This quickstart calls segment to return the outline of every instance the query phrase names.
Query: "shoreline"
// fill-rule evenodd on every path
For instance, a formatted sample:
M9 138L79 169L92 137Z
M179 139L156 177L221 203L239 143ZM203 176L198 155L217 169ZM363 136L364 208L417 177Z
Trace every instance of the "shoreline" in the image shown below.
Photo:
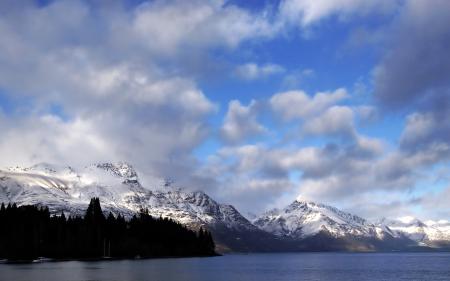
M141 260L164 259L203 258L207 258L234 255L247 255L270 254L341 254L359 254L363 255L368 254L409 254L418 253L416 254L425 253L450 253L450 248L445 250L431 250L395 251L302 251L270 252L230 252L221 254L217 253L214 255L186 256L159 256L137 257L112 257L90 258L48 258L44 257L31 260L14 260L0 259L0 264L24 264L47 263L53 263L74 261L85 262L119 261L124 260L134 260L136 261Z
M16 260L0 259L0 264L22 264L45 263L52 263L73 261L88 262L110 261L129 260L138 260L161 259L170 259L193 258L205 258L223 256L220 254L213 255L209 255L189 256L159 256L137 257L111 257L89 258L52 258L42 257L37 259L27 260L29 259L20 260Z

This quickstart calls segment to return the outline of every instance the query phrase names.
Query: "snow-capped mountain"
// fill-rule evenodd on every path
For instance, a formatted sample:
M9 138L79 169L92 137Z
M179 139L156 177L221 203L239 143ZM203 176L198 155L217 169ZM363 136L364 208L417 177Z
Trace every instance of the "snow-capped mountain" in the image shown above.
M319 249L345 250L401 250L413 248L417 246L434 247L450 247L450 222L444 220L423 222L413 217L405 217L395 220L384 219L376 223L370 222L360 217L340 210L334 207L323 204L296 200L284 209L273 209L252 220L257 227L278 237L292 239L298 241L306 241L317 244L317 239L322 240L319 244ZM331 248L322 244L325 239Z
M13 202L19 205L46 205L53 214L63 213L74 215L83 215L92 197L99 197L103 208L107 212L118 213L130 217L142 209L147 209L151 215L171 218L192 228L203 226L211 229L219 251L272 251L337 250L367 251L382 250L400 250L410 246L415 241L420 245L437 247L450 245L450 223L446 221L432 221L422 222L416 219L386 220L374 224L360 217L339 210L330 206L313 202L295 201L284 209L275 209L257 217L251 214L246 215L252 222L240 214L233 206L218 203L202 191L190 191L177 188L165 179L145 177L145 187L138 173L129 163L101 163L78 168L41 163L30 167L11 167L0 170L0 201L6 204Z
M14 202L20 205L31 204L45 205L54 213L63 211L70 214L81 214L86 208L88 201L93 197L100 197L105 208L116 213L120 212L126 215L137 210L141 207L138 199L145 191L136 180L136 176L131 166L124 163L118 163L113 170L111 165L103 164L91 165L78 170L68 166L57 166L44 163L25 168L21 167L8 168L0 171L0 201L5 203Z
M382 239L387 235L391 235L390 232L378 227L362 218L339 210L338 209L327 205L296 200L284 209L275 209L270 211L255 219L253 223L261 229L274 234L280 237L287 237L295 239L303 239L317 234L321 232L325 232L335 237L358 236Z
M0 202L7 204L13 201L19 205L40 205L47 206L51 212L57 214L62 212L73 215L82 215L92 197L99 197L104 211L127 216L131 216L140 210L147 208L151 215L171 218L190 227L206 226L214 232L219 243L226 240L221 246L225 249L231 249L238 250L245 242L243 237L249 233L261 234L261 231L247 220L232 205L219 204L202 191L188 191L172 187L164 180L154 179L150 186L142 186L138 175L131 165L124 163L100 163L78 169L67 166L59 166L47 164L40 164L29 167L12 167L0 170ZM238 244L234 243L238 239Z
M450 244L450 222L445 220L435 221L430 220L424 222L412 216L406 216L391 220L384 218L379 222L379 226L387 228L391 230L395 237L399 237L404 236L424 246L439 246L443 244Z

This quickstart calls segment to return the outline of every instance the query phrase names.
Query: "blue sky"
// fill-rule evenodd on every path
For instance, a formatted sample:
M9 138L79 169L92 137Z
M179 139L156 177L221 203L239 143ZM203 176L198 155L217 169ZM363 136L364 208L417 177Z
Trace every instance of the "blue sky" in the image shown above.
M0 4L0 129L3 133L0 143L0 165L32 165L40 161L76 165L106 161L129 161L150 179L155 176L173 179L178 186L204 190L220 201L236 205L241 211L258 213L273 207L281 207L297 198L328 203L369 218L413 215L425 219L449 219L450 101L449 15L450 7L447 1L436 0L432 7L426 0L408 1L343 0L325 1L299 0L262 1L168 1L154 0L117 3L97 1L5 1Z

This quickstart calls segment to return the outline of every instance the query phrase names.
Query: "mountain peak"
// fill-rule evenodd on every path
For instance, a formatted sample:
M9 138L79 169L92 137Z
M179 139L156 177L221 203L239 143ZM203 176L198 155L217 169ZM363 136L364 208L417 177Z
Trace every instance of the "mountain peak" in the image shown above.
M110 172L114 175L131 180L137 180L138 176L137 173L132 165L126 162L121 162L113 163L109 162L106 162L102 163L98 163L93 165L97 168L99 168Z
M404 216L402 217L397 218L397 222L398 221L405 224L413 224L420 225L424 223L417 218L412 216Z
M150 180L143 174L144 182L138 181L138 175L133 166L126 162L111 163L105 162L95 164L76 170L68 166L61 166L44 163L40 163L27 168L16 167L0 171L0 202L15 202L19 205L31 205L36 204L48 206L52 213L80 214L80 210L84 210L91 197L99 197L105 210L129 216L143 208L148 208L153 216L168 217L191 227L207 226L222 239L240 247L247 247L238 243L246 239L252 243L256 236L267 235L278 241L289 238L285 241L298 241L325 232L335 238L347 238L356 237L358 241L366 239L402 238L406 237L428 246L429 241L450 241L450 223L446 221L431 221L423 222L413 217L403 217L398 220L392 221L385 219L375 225L358 216L342 211L335 207L298 198L283 209L273 209L252 220L253 224L239 213L232 205L220 204L202 191L190 191L172 187L172 181L155 178ZM151 189L151 184L162 187ZM255 236L244 236L252 232Z
M249 232L261 233L262 232L241 215L233 206L218 203L202 191L192 191L171 187L173 181L169 180L159 182L156 178L147 183L164 186L165 188L155 188L149 185L142 186L138 179L138 175L132 165L126 162L111 163L104 162L92 164L69 173L67 169L49 164L40 164L27 168L16 167L14 171L0 171L0 202L8 203L14 202L20 205L46 205L53 214L65 213L72 215L80 215L85 209L91 198L96 197L100 198L104 211L126 216L131 216L143 208L147 208L152 216L170 218L188 226L194 228L202 226L214 231L219 242L223 240L232 241L236 247L240 246L229 233L233 233L241 239L245 239L236 233Z
M52 164L46 162L42 162L29 166L20 166L18 165L4 168L4 171L8 172L17 173L31 173L40 175L45 176L68 175L72 175L76 172L71 166L67 166Z
M297 239L317 235L320 231L325 231L334 236L339 237L348 235L361 236L377 236L378 232L375 226L369 223L364 219L352 214L344 212L334 207L323 204L307 201L303 201L298 198L295 201L283 209L279 210L275 209L264 214L260 217L254 220L255 225L266 231L270 232L278 236L285 236Z
M385 226L394 231L396 235L401 236L399 235L405 236L417 242L424 244L433 246L433 243L437 241L450 241L450 224L447 220L433 221L429 220L425 222L415 217L411 216L404 216L396 219L386 219L380 222L380 226Z
M334 207L331 206L326 204L320 203L311 200L307 200L299 197L291 203L288 207L293 208L325 208L332 209L338 211L340 211Z

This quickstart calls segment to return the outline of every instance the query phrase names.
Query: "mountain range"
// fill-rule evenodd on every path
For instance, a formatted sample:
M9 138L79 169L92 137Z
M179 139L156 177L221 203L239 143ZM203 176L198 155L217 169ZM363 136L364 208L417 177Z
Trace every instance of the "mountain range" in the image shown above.
M129 163L103 163L93 164L79 169L68 166L61 166L42 163L29 167L10 167L0 170L0 201L6 204L14 202L20 205L40 205L47 206L52 214L81 215L92 197L99 197L105 212L110 212L130 217L141 209L147 208L151 215L171 218L191 228L206 227L211 231L216 242L218 251L257 252L288 251L360 251L436 249L450 248L450 223L446 221L429 221L423 222L415 218L383 219L373 223L365 219L324 204L296 200L285 208L271 210L249 220L231 205L218 203L203 191L190 191L174 187L167 181L155 178L143 184L136 170Z

